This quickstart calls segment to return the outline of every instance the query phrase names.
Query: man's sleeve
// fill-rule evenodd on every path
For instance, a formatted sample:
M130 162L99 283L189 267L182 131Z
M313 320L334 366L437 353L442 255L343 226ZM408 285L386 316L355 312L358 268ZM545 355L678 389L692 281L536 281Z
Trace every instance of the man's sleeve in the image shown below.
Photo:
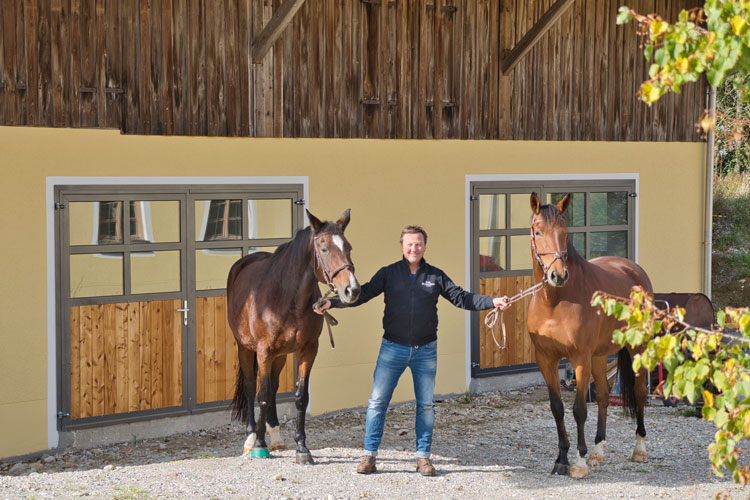
M441 295L457 307L468 310L483 310L493 308L493 298L489 296L472 293L463 289L452 281L446 274L441 272L440 278L442 282L441 291Z
M355 307L363 304L384 292L386 277L386 268L382 267L370 280L370 281L361 286L358 300L351 304L346 304L342 303L338 295L329 299L331 303L331 308L338 308Z

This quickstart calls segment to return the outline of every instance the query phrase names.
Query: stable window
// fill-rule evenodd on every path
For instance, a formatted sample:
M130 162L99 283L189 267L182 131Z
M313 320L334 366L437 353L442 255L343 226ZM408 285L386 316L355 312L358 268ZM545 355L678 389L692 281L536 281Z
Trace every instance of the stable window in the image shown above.
M471 261L472 291L493 296L511 296L533 285L533 261L530 249L530 194L535 191L543 202L555 204L568 194L572 197L564 216L568 225L568 239L585 259L608 255L634 259L635 180L593 180L588 181L539 181L479 182L471 183ZM533 369L535 360L531 343L526 330L526 317L529 297L505 311L507 349L499 350L483 322L486 312L474 314L472 321L472 376L483 376L514 371Z

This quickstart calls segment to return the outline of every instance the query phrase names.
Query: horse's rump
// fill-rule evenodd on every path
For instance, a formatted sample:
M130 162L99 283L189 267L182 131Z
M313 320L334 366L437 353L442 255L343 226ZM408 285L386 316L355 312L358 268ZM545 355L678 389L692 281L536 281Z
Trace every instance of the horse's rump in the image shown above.
M698 327L707 328L711 328L714 321L714 311L712 302L707 296L701 293L676 293L654 293L655 306L660 309L679 307L685 309L685 315L684 319L685 323Z

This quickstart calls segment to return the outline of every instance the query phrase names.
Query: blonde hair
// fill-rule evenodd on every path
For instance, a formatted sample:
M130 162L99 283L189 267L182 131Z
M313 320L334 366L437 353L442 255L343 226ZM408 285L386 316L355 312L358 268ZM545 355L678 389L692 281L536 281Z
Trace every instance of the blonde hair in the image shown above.
M425 230L421 226L415 225L408 225L401 231L400 242L402 245L403 241L403 236L406 234L422 234L425 245L427 242L427 234Z

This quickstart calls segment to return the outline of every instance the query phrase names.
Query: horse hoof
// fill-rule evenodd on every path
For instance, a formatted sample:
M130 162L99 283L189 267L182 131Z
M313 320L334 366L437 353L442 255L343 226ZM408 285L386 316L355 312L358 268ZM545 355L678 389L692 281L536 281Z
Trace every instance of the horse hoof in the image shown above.
M281 442L277 442L279 443L274 443L270 445L269 449L271 450L269 451L284 451L288 449L288 448L285 443Z
M296 462L297 464L306 465L314 465L315 463L312 457L309 453L297 453L296 456Z
M590 455L590 456L587 461L587 465L592 466L599 466L603 465L605 461L603 455L595 454Z
M584 478L588 476L588 468L575 465L571 469L570 473L571 477L578 479Z
M270 458L270 453L268 449L266 448L256 448L251 451L251 458Z
M566 475L566 476L570 474L570 465L568 464L564 464L556 463L551 472L552 475Z
M639 463L643 463L647 462L648 456L647 452L643 451L634 451L632 457L632 461L635 462Z

